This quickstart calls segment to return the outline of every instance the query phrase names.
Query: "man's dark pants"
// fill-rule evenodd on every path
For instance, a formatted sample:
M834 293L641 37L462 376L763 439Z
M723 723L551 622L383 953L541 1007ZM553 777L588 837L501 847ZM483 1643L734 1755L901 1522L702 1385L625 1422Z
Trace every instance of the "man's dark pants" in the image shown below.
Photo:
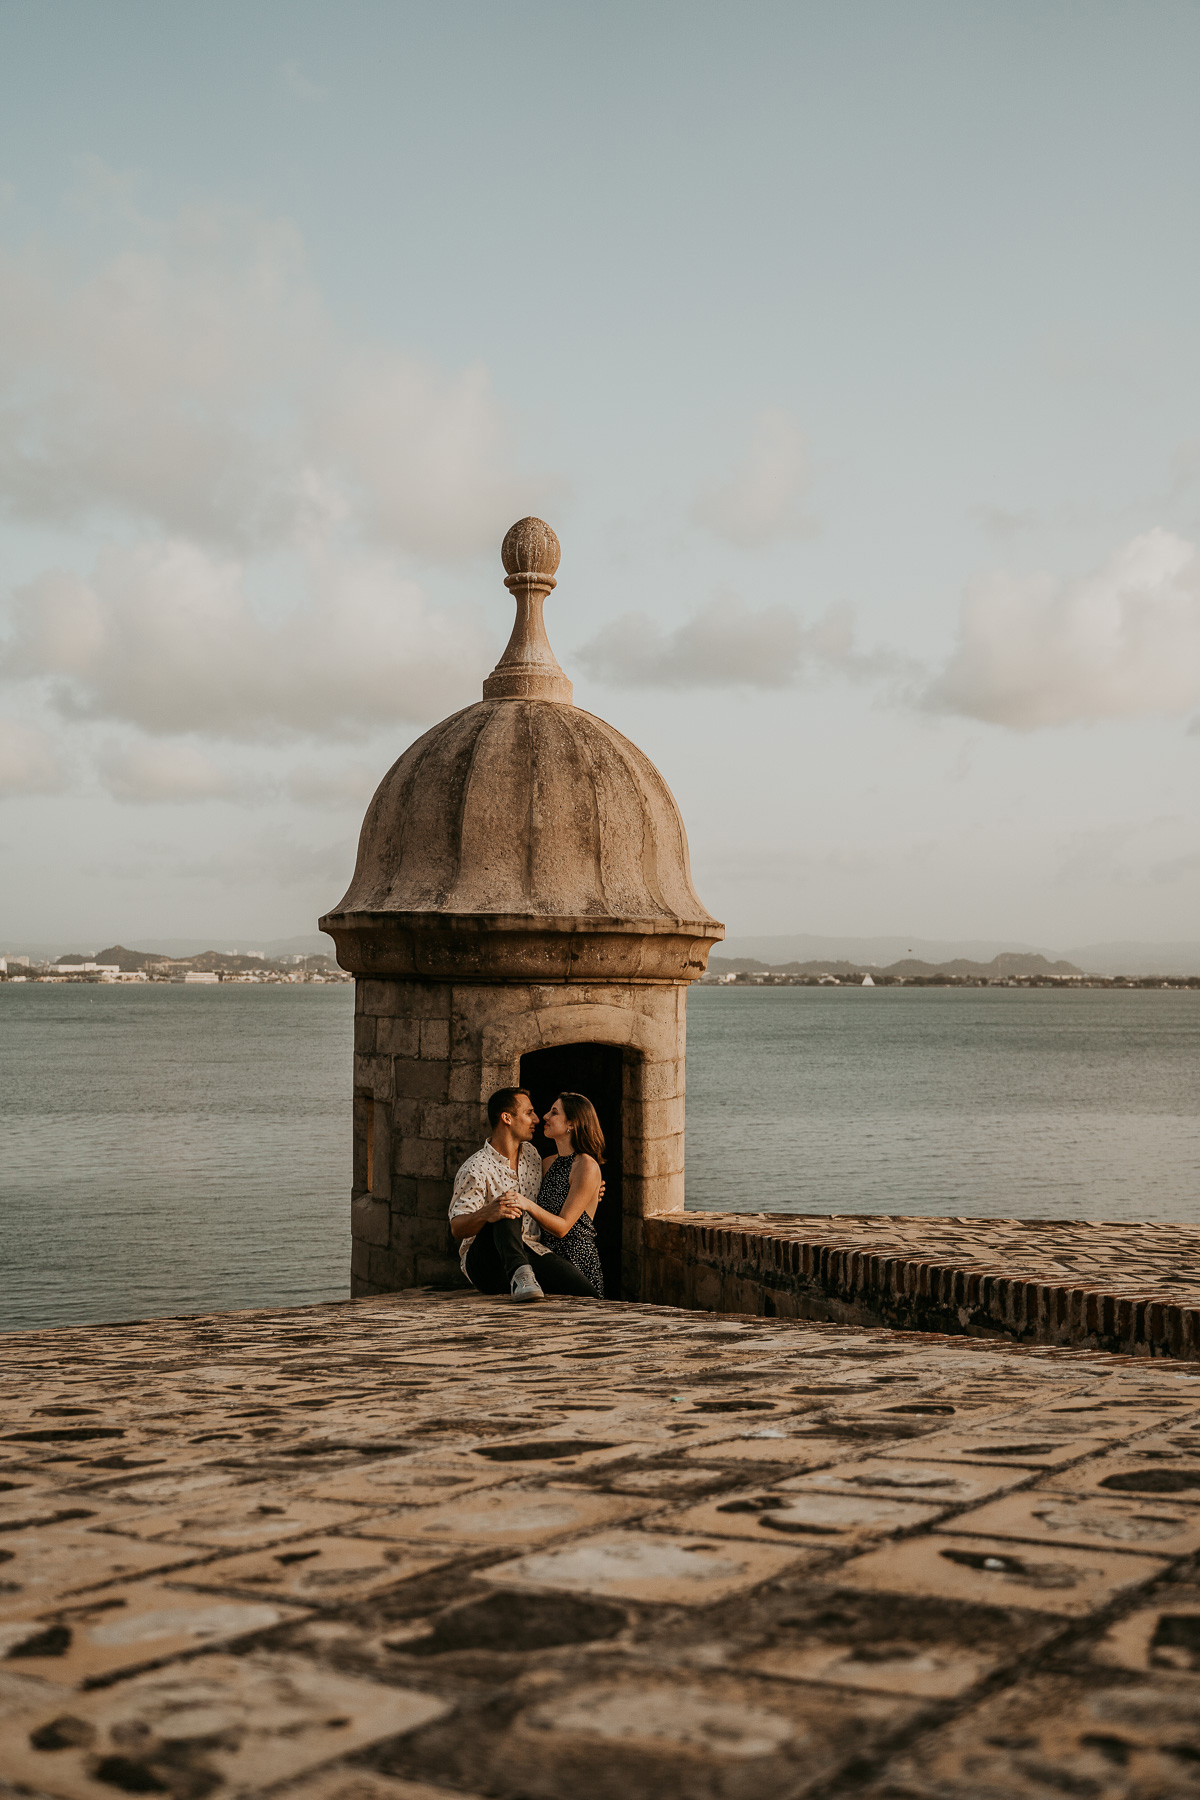
M530 1265L539 1284L546 1293L596 1298L595 1290L572 1263L551 1253L541 1254L529 1249L522 1239L520 1218L502 1220L484 1225L472 1240L466 1259L466 1274L480 1293L492 1295L509 1292L512 1275L521 1265Z

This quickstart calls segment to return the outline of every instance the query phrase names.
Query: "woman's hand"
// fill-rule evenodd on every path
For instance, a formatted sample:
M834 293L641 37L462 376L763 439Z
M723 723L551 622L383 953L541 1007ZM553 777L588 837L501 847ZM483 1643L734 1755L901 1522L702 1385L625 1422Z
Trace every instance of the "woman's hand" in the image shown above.
M486 1222L497 1222L502 1220L518 1218L525 1209L522 1196L513 1189L493 1199L482 1209Z
M475 1211L469 1214L458 1213L450 1218L451 1235L459 1242L470 1240L487 1225L520 1217L525 1208L515 1202L521 1197L513 1193L508 1193L482 1201Z

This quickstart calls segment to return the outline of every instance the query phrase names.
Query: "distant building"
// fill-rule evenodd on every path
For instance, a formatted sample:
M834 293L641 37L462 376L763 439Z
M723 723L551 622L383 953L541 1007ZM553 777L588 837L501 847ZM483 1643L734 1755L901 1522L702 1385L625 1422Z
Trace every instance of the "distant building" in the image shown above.
M217 984L221 979L217 972L193 971L186 972L183 980L188 984Z

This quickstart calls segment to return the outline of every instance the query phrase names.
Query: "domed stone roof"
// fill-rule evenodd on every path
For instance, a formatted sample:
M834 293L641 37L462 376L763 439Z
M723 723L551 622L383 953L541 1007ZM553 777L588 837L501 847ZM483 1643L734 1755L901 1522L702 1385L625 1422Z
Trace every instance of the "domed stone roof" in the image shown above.
M684 825L666 782L646 756L611 726L571 704L571 688L547 641L540 613L558 564L559 541L541 520L521 520L504 539L504 561L519 610L513 636L480 701L434 726L406 751L385 776L366 813L351 888L320 925L335 938L341 964L358 972L483 980L688 980L702 974L712 942L724 934L693 891Z

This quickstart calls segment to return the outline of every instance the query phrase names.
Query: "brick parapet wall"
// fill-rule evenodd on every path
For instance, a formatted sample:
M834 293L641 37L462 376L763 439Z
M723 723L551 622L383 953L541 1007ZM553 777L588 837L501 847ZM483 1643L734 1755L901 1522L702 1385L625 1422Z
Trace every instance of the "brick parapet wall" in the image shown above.
M1050 1344L1094 1347L1117 1352L1200 1361L1200 1230L1182 1226L1088 1226L1070 1221L850 1220L675 1213L646 1219L643 1228L643 1300L676 1306ZM1091 1264L1111 1262L1107 1274L1092 1267L1085 1279L1063 1280L1064 1261L1082 1263L1081 1241Z

